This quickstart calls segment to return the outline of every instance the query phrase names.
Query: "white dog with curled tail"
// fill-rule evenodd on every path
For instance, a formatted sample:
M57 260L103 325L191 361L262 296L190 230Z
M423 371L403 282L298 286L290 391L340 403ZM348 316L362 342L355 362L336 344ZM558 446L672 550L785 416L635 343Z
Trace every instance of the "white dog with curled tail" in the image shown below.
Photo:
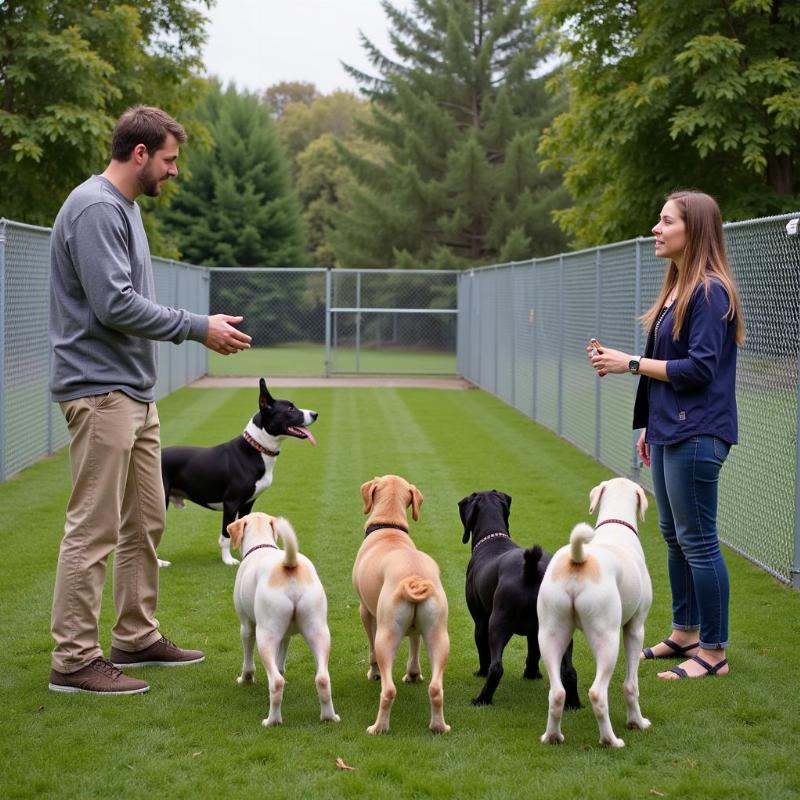
M311 560L299 553L296 534L287 519L256 512L235 521L227 527L233 547L240 550L241 557L234 588L234 605L240 621L240 631L244 653L242 671L236 682L243 684L253 683L255 671L253 652L256 644L269 682L269 716L261 722L265 726L282 725L281 706L285 681L284 673L289 640L294 633L301 633L312 652L316 663L315 681L321 709L320 720L338 722L340 718L334 711L328 665L331 638L327 622L327 597ZM284 542L284 551L277 548L278 537Z
M588 695L599 726L601 745L622 748L625 742L614 734L608 713L608 687L617 660L621 627L624 640L626 672L623 688L627 710L627 728L648 729L651 723L642 716L639 704L638 667L644 636L644 624L652 602L652 588L636 526L637 514L643 519L648 505L647 497L639 485L625 478L615 478L594 487L590 494L590 512L599 506L598 521L594 528L584 523L577 524L570 534L570 543L555 554L546 570L538 595L539 639L541 655L548 672L550 684L548 723L541 742L558 744L564 740L561 728L565 691L560 675L561 659L576 627L584 631L596 662L596 675Z

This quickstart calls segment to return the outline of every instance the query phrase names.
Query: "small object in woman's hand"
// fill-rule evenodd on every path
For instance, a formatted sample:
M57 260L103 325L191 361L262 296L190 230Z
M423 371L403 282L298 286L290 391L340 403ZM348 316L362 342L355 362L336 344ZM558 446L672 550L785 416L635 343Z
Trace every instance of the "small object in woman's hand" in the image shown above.
M590 339L591 351L591 355L598 355L600 346L598 340L593 337Z

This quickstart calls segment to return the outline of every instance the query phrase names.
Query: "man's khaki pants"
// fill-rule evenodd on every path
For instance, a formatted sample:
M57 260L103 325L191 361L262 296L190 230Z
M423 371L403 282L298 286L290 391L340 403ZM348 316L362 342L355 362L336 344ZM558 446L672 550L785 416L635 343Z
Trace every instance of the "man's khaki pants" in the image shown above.
M112 629L111 645L128 652L143 649L161 638L155 613L158 593L158 564L156 552L165 525L165 504L160 466L160 424L155 404L136 401L120 391L60 402L70 433L70 458L73 488L67 510L64 536L60 548L53 602L51 631L56 644L52 656L52 668L65 674L76 671L103 654L99 642L99 617L108 556L114 550L113 587L116 621Z

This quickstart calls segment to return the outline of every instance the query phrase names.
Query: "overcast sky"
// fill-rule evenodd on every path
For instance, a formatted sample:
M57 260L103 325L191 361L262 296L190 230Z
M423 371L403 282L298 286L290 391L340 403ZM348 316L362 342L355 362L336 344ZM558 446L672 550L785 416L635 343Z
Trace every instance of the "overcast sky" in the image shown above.
M207 73L216 75L226 83L234 81L239 88L260 92L268 86L284 80L300 80L314 83L321 92L327 94L339 88L355 91L358 87L341 66L340 60L366 71L371 71L359 41L359 28L384 52L391 54L388 36L388 23L379 0L217 0L216 5L205 14L209 19L204 57ZM411 0L393 0L393 6L404 9L411 7Z

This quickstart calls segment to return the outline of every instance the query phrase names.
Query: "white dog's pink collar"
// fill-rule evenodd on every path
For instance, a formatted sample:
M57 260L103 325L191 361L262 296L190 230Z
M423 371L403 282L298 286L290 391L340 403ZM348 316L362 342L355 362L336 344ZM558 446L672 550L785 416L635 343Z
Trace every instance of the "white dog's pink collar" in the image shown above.
M253 547L246 552L242 558L242 561L251 553L256 550L264 548L269 548L278 549L275 544L271 544L263 543L265 544L260 544Z
M636 528L630 523L624 520L618 519L607 519L595 525L595 530L604 525L609 524L619 524L624 526L631 530L638 538L638 532Z

